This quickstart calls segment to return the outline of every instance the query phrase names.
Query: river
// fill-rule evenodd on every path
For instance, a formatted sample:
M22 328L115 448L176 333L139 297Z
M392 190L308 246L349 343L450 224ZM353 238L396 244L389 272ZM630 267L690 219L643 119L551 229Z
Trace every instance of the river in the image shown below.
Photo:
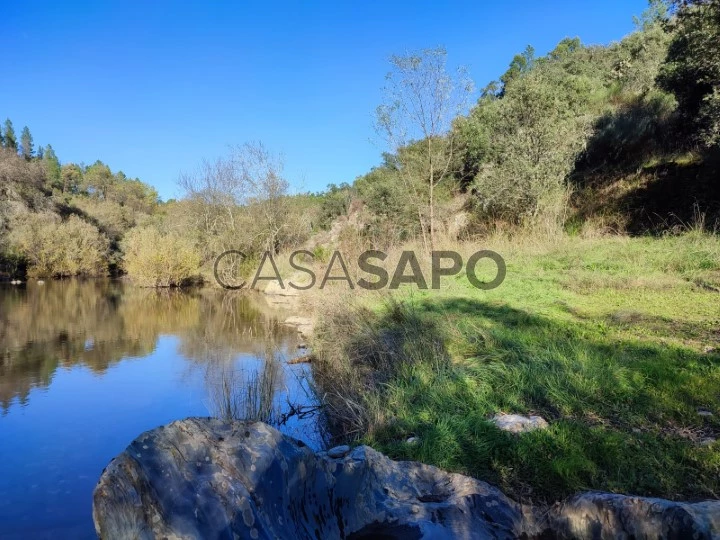
M318 449L323 441L315 407L308 364L289 365L286 361L303 353L295 330L281 324L288 314L266 306L261 297L206 289L189 291L141 289L113 280L65 280L14 286L0 283L0 539L95 538L91 514L91 493L105 465L143 431L187 416L233 416L261 418ZM308 414L294 414L299 408Z

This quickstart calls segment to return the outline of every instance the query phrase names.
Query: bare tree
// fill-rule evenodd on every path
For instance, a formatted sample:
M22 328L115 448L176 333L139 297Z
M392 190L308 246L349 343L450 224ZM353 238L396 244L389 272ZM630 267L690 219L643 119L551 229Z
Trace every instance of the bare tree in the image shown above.
M399 162L399 169L409 197L409 202L416 206L417 213L425 247L433 249L436 230L436 189L439 183L450 176L456 143L452 125L453 119L466 110L473 91L473 85L463 68L449 74L446 65L447 52L442 47L399 56L391 56L392 71L386 76L385 99L376 111L376 130L386 141L391 151L395 153Z
M283 166L281 158L267 150L262 143L254 142L232 147L229 157L220 158L212 162L205 161L196 173L181 176L180 183L185 192L193 210L194 227L201 233L204 242L212 245L209 252L214 256L221 252L240 247L254 252L261 249L276 253L280 247L283 234L289 226L288 216L290 212L288 194L289 184L283 176Z
M257 232L266 250L277 254L280 248L280 240L283 232L288 226L289 201L288 197L289 183L283 176L283 162L281 156L275 155L268 151L262 143L247 143L234 149L232 156L233 163L240 176L245 195L244 203L254 217L258 228Z

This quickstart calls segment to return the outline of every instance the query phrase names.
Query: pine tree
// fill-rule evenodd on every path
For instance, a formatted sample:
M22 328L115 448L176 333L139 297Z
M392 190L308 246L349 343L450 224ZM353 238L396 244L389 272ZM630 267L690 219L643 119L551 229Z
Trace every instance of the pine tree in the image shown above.
M60 163L51 145L49 143L44 150L43 161L45 163L48 180L51 186L60 184L61 176L61 170Z
M5 138L3 134L2 126L0 126L0 147L4 148L5 146Z
M29 129L26 125L21 132L21 155L27 160L32 159L34 152L33 139Z
M41 160L44 158L44 154L45 150L43 146L42 145L38 147L36 154L37 159Z
M4 144L5 148L7 148L17 152L17 141L12 122L8 117L5 122L5 134L4 136L5 140Z

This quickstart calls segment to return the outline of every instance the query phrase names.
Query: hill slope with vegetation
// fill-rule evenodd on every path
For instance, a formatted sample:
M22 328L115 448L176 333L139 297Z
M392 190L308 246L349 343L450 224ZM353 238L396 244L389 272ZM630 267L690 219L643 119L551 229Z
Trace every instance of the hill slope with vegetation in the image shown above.
M113 173L108 166L99 161L89 166L68 163L61 165L51 145L35 150L30 130L25 126L19 146L15 137L12 123L8 118L0 132L0 277L21 277L27 270L31 275L48 277L87 276L104 276L117 267L121 257L119 244L125 233L156 211L159 205L157 191L137 179L128 178L121 172Z

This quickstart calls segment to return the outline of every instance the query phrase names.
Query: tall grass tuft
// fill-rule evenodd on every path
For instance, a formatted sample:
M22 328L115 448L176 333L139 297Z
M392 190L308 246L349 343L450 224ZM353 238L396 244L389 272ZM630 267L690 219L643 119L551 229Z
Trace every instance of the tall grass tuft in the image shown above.
M257 371L236 370L233 366L222 366L217 373L210 377L210 389L211 411L214 416L227 421L236 420L241 420L273 424L276 414L274 403L275 392L280 374L280 365L272 351L268 351L262 367Z
M378 405L378 398L382 395L384 386L402 372L412 371L416 366L428 366L438 375L449 367L450 361L440 328L422 315L412 302L401 302L390 296L385 298L380 312L357 305L350 308L338 305L324 312L313 341L316 360L313 371L316 385L323 399L331 431L342 438L350 440L374 431L377 426L385 423L386 411Z

